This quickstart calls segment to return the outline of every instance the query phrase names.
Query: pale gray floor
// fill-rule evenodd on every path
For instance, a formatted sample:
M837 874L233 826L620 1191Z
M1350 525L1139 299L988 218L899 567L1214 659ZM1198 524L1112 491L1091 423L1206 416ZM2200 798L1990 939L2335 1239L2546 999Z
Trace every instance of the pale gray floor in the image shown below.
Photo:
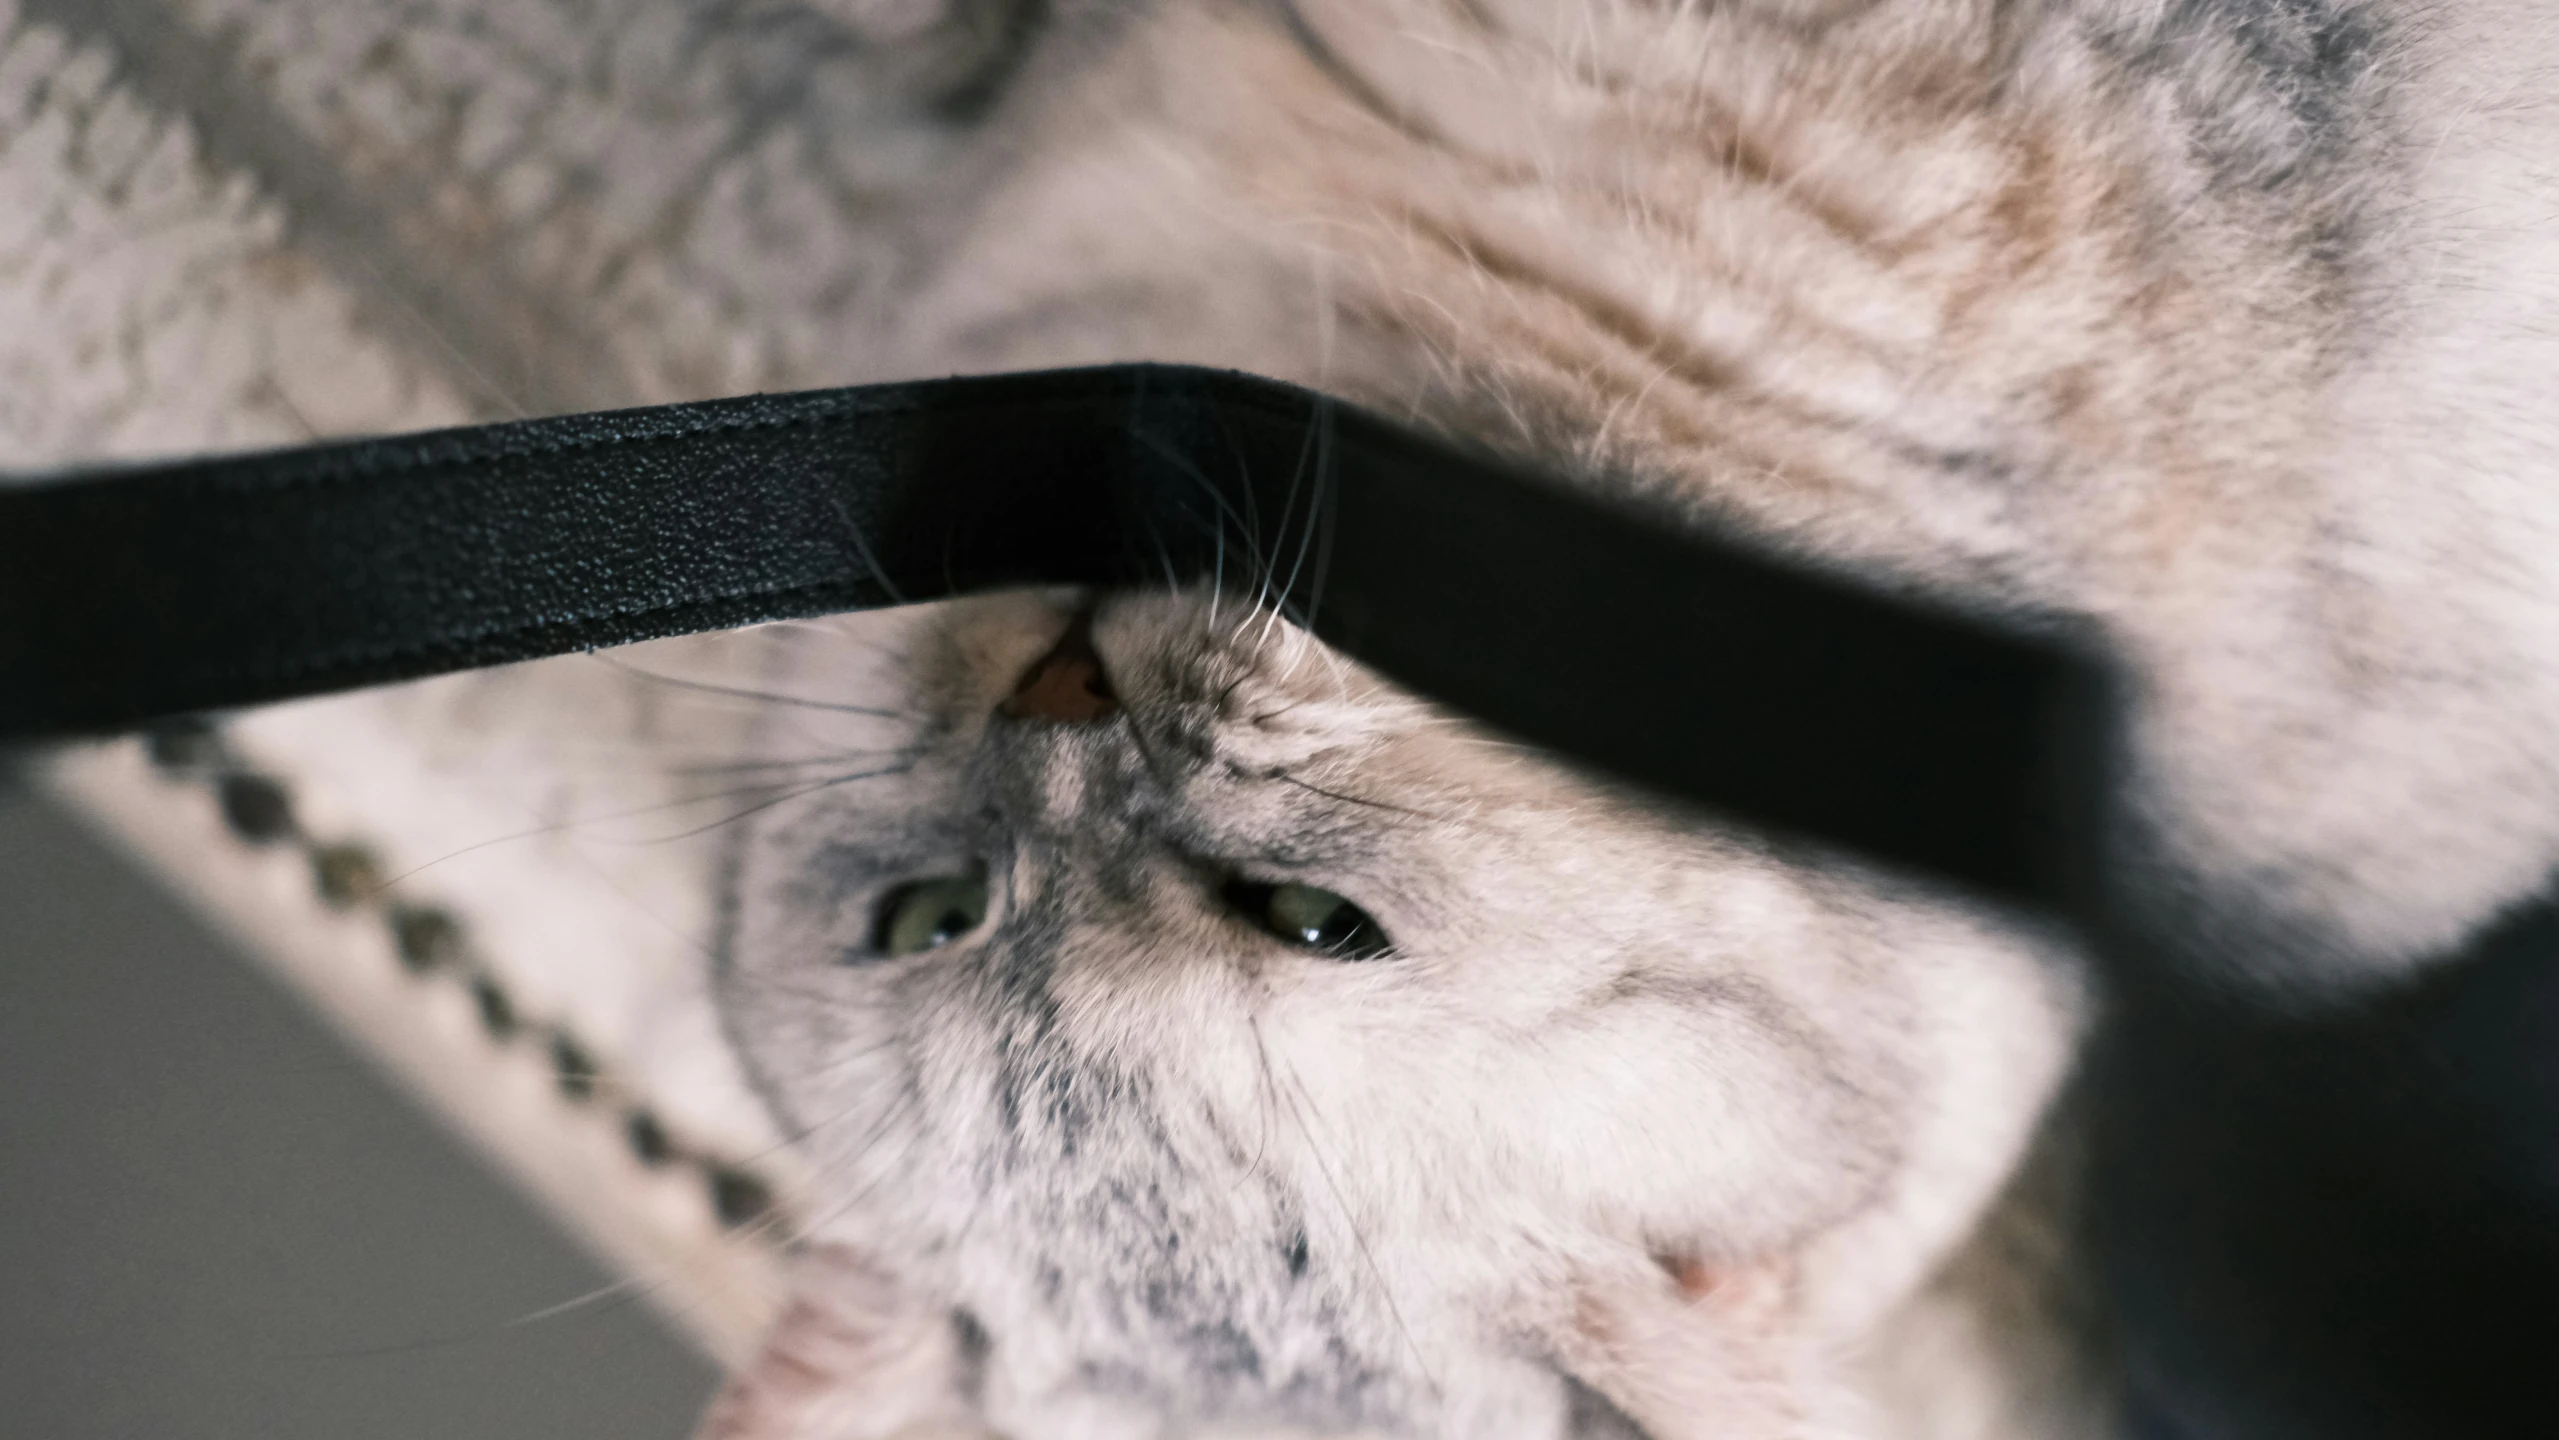
M607 1279L521 1199L448 1140L295 1004L118 859L0 775L0 1436L293 1440L672 1438L686 1433L713 1380L712 1370L634 1302L602 1303L526 1324L520 1318L593 1290Z

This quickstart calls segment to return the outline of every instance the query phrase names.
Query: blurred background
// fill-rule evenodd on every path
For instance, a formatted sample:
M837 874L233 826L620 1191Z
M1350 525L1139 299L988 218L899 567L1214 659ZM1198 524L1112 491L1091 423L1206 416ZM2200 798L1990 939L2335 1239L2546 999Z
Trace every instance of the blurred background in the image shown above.
M352 1440L684 1437L715 1382L714 1367L317 1020L86 830L0 773L0 1277L0 1434L46 1440Z
M2124 1001L2092 1064L2096 1146L2092 1213L2104 1283L2125 1337L2139 1440L2299 1437L2384 1440L2559 1435L2559 914L2544 906L2513 917L2421 984L2315 1020L2287 1020L2180 993Z

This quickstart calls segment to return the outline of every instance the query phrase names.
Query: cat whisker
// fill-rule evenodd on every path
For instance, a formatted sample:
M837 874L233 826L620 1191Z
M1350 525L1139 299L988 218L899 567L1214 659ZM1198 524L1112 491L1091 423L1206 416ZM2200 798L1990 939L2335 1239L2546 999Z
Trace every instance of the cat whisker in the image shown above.
M1301 1079L1290 1066L1289 1083L1278 1092L1308 1145L1309 1154L1342 1216L1362 1261L1424 1380L1436 1398L1442 1395L1440 1384L1393 1295L1392 1288L1377 1261L1356 1213L1350 1208L1309 1116L1314 1104ZM1266 1075L1275 1078L1267 1045L1256 1018L1249 1023Z
M789 634L811 633L828 640L862 643L865 638L858 634L864 615L856 614L817 618L791 618L766 622L728 634L736 638L753 638L770 641Z
M890 777L910 773L915 766L911 763L904 765L877 769L830 777L747 807L713 822L665 835L632 840L600 838L593 843L633 846L663 844L701 835L789 802L844 785L864 780Z
M1213 513L1208 517L1213 538L1212 590L1211 613L1213 624L1217 594L1224 589L1230 525L1244 532L1247 556L1260 568L1256 539L1256 517L1248 510L1239 510L1229 495L1211 480L1188 454L1151 435L1142 434L1135 438L1154 452L1156 459L1193 483L1211 503ZM1166 574L1167 588L1179 589L1182 583L1151 512L1145 517L1150 537L1155 543ZM1245 501L1252 503L1248 488Z
M782 781L742 786L640 806L601 815L575 817L485 839L442 855L386 879L369 894L378 895L448 861L499 845L568 831L583 826L639 817L761 791L783 788L792 782ZM904 773L913 768L912 761L907 765L840 776L792 791L784 800L847 781ZM660 843L677 835L645 843Z
M902 1089L878 1115L875 1125L835 1168L820 1171L820 1179L843 1175L852 1166L870 1166L873 1176L829 1209L802 1218L792 1230L792 1239L806 1239L815 1236L823 1227L861 1208L885 1183L911 1175L901 1162L916 1143L917 1126L898 1124L911 1118L910 1110L915 1103L913 1093ZM871 1148L893 1129L903 1137L901 1153L883 1160ZM850 1105L835 1118L849 1118L855 1111Z
M831 508L843 525L847 540L880 588L898 605L913 603L891 579L872 549L862 527L840 494L830 490L827 495Z
M727 774L745 774L839 766L848 761L866 759L884 755L911 754L911 750L901 747L879 747L841 751L829 754L797 758L731 762L723 764L662 767L660 773L678 776L704 777Z
M1319 397L1310 431L1308 450L1300 464L1312 471L1313 490L1289 581L1283 592L1284 605L1294 593L1311 555L1314 567L1303 602L1296 606L1295 622L1311 632L1329 574L1331 552L1328 501L1334 477L1333 447L1334 417L1330 402Z
M795 758L766 755L733 747L683 747L672 741L564 736L544 737L556 742L507 748L494 752L509 760L525 758L564 768L591 761L594 768L643 767L648 774L708 774L757 766L820 763L890 751L881 747L841 749ZM467 776L485 767L485 759L440 754L428 764L431 774Z
M588 757L593 763L581 766L571 757L535 751L533 757L563 774L639 775L694 779L786 773L829 767L886 756L915 754L914 747L860 747L787 758L736 758L680 764L670 763L644 743L617 748L617 758ZM439 766L437 773L460 776L479 773L472 765Z
M1266 584L1263 594L1263 635L1266 640L1273 627L1282 619L1304 564L1309 544L1316 527L1313 521L1318 505L1310 505L1305 520L1298 520L1298 500L1307 487L1311 459L1318 448L1317 431L1328 428L1319 423L1317 427L1310 428L1306 443L1292 472L1279 523L1283 542L1289 536L1292 523L1299 525L1296 550L1286 579L1279 586L1275 596Z
M585 654L597 662L644 680L692 692L832 713L911 721L918 718L911 713L866 706L794 696L667 675L647 670L598 651L590 651Z
M844 1071L866 1064L897 1047L898 1041L892 1037L830 1057L826 1064L803 1068L797 1073L811 1079L830 1078ZM824 999L830 1002L840 1001L840 996L830 994L821 996L813 989L801 993L812 999ZM791 1143L795 1143L799 1136L793 1136Z
M657 1275L637 1275L618 1280L564 1300L504 1319L423 1338L385 1344L282 1353L269 1358L297 1361L364 1359L435 1352L478 1342L511 1331L563 1318L585 1310L595 1315L609 1314L637 1300L652 1300L664 1305L673 1300L680 1308L696 1303L688 1298L689 1287L676 1285L672 1270L662 1266Z
M633 1276L592 1289L572 1298L519 1315L499 1323L495 1328L501 1330L521 1328L563 1316L608 1300L627 1300L636 1296L656 1292L661 1283Z
M1270 777L1330 800L1408 817L1445 823L1451 818L1382 801L1345 793L1320 786L1284 772L1277 772Z
M1258 1093L1261 1127L1255 1158L1251 1165L1230 1189L1230 1193L1254 1176L1264 1174L1270 1142L1275 1126L1277 1112L1276 1082L1259 1028L1258 1017L1247 1016L1255 1041L1255 1058L1260 1082Z
M1210 633L1214 633L1218 622L1218 608L1224 596L1226 559L1228 550L1227 528L1221 523L1215 531L1212 570L1205 627Z

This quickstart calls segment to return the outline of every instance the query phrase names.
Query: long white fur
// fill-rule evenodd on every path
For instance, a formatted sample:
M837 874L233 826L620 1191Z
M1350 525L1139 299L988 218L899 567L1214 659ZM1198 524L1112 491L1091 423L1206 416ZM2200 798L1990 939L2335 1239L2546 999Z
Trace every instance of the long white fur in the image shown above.
M2263 993L2300 995L2406 971L2544 885L2559 852L2559 435L2556 24L2527 5L1715 4L1304 0L1300 5L1061 6L986 124L993 154L876 332L914 372L1141 358L1220 362L1296 378L1986 612L2093 632L2136 677L2123 842L2141 926L2167 955ZM1372 972L1274 962L1176 910L1057 952L1069 1049L1132 1066L1222 1123L1265 1122L1254 1162L1326 1250L1359 1254L1339 1330L1404 1375L1389 1426L1447 1435L1544 1434L1591 1421L1539 1375L1573 1374L1655 1435L2060 1433L2101 1422L2102 1385L2069 1350L2051 1245L2007 1243L2035 1207L1990 1208L2025 1154L2080 1024L2073 965L2034 933L1829 861L1716 838L1436 723L1349 670L1270 664L1194 599L1107 604L1097 636L1132 709L1206 746L1280 751L1436 824L1379 823L1378 869L1318 881L1360 896L1426 956ZM845 926L780 902L786 877L889 844L843 816L767 828L741 867L737 1034L786 1114L870 1114L861 1146L815 1141L848 1198L828 1238L908 1265L919 1324L960 1303L985 1327L984 1414L1019 1440L1279 1424L1289 1407L1150 1381L1105 1396L1077 1366L1117 1342L1101 1313L1064 1314L1021 1288L1028 1256L1067 1252L1107 1290L1123 1255L984 1187L1000 1140L954 1111L881 1112L885 1071L840 1059L873 1046L967 1096L992 1083L973 1026L927 983L824 970ZM945 708L952 765L1026 766L1046 778L997 812L1104 827L1080 761L984 729L994 700L1058 625L1000 607L953 618L954 648L912 691ZM1585 1048L1554 1033L1565 996L1640 954L1712 992L1746 979L1828 1059L1800 1070L1699 1006L1605 1006ZM1149 695L1146 676L1235 666L1319 723L1285 739ZM1396 907L1398 877L1463 898L1452 912ZM1256 812L1176 785L1147 804ZM772 971L794 976L790 1008L757 992ZM1296 812L1276 801L1260 817L1275 845ZM2300 23L2290 60L2258 42Z
M1820 26L1784 6L1310 4L1294 7L1355 86L1315 64L1267 8L1200 6L1073 11L1019 80L1017 157L918 273L884 330L917 370L1134 358L1203 359L1297 377L1623 485L1660 490L1786 544L1990 605L2091 617L2143 678L2139 766L2163 884L2240 934L2245 961L2308 978L2392 971L2540 883L2559 837L2543 685L2551 683L2553 492L2544 393L2552 340L2550 21L2500 4L2329 6L2370 32L2370 53L2339 68L2332 134L2298 135L2204 21L2240 7L1861 5ZM2205 94L2224 169L2198 156L2195 118L2170 112L2176 87ZM1910 451L1994 460L1973 471L1916 463ZM2121 59L2166 47L2147 74Z

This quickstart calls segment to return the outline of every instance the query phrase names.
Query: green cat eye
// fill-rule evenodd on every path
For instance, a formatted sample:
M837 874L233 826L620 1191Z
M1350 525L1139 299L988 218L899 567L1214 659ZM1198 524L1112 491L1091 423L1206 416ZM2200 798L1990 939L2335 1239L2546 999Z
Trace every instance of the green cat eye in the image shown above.
M1223 892L1226 903L1266 932L1290 944L1347 960L1366 960L1390 956L1393 945L1374 918L1345 897L1331 891L1295 883L1268 884L1236 878L1228 882Z
M913 882L894 889L881 903L874 929L873 946L882 956L899 957L938 948L961 938L983 923L988 907L988 884L983 868L967 874Z

